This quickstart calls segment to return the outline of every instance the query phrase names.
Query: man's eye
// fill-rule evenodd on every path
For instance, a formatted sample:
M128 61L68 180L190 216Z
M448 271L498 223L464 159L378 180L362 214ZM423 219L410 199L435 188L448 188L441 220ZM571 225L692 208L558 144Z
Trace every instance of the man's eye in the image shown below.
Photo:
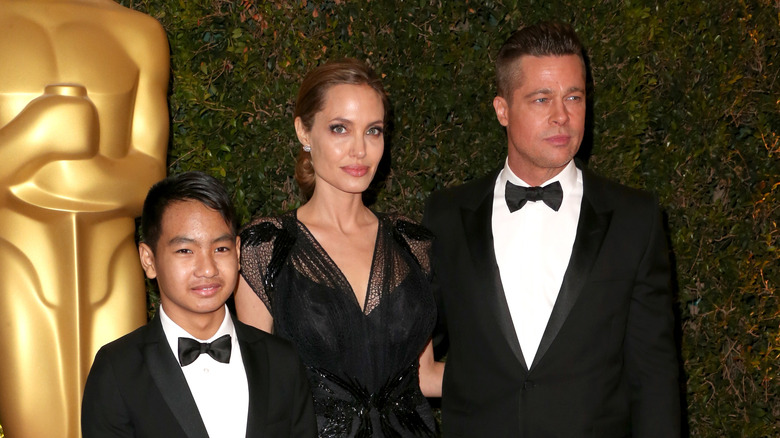
M193 252L189 249L183 248L181 249L176 250L176 253L187 254L189 254Z
M219 253L223 253L231 251L230 250L230 248L226 247L218 247L215 251Z

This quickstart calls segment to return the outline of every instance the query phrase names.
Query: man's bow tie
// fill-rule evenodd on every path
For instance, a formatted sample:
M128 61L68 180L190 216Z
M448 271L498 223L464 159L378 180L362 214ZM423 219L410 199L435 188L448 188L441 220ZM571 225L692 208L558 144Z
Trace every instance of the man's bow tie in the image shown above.
M527 201L542 201L555 211L558 211L561 205L563 196L562 188L560 183L556 181L543 187L525 187L515 185L507 181L505 192L505 197L507 205L511 214L523 207Z
M231 352L231 348L232 344L230 334L222 336L210 343L203 343L191 338L182 337L178 338L178 356L182 367L190 364L196 360L201 354L206 353L218 362L225 363L229 363Z

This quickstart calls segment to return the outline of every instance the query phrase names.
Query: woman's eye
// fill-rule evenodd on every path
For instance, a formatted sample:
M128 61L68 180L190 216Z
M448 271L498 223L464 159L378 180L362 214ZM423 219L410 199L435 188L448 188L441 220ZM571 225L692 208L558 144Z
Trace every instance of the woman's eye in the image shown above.
M331 125L330 128L331 131L335 133L340 134L346 133L346 127L343 125Z
M369 128L367 132L367 135L378 136L378 135L382 135L383 131L383 128L379 127L371 127L373 128Z

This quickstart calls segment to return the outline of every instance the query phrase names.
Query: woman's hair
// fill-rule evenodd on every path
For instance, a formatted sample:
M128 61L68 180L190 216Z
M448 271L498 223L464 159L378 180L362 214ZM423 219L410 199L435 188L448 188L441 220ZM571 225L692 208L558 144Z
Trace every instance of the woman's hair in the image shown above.
M389 100L379 77L364 63L355 59L348 58L340 60L328 62L315 68L306 75L300 87L296 100L293 119L300 117L304 128L309 132L312 128L315 115L322 110L325 104L325 96L330 88L337 85L367 85L377 92L381 98L386 119L389 106ZM310 152L299 149L295 169L295 178L306 200L313 194L315 182Z

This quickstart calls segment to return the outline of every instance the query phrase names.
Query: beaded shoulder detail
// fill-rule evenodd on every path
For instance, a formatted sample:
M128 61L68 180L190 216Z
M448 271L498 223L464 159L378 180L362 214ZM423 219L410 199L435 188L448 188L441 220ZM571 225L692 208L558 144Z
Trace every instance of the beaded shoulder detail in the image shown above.
M388 215L388 217L393 224L393 236L395 241L411 255L426 275L430 276L431 272L431 266L430 264L432 244L435 236L425 227L412 221L404 216L396 215Z
M254 221L240 233L242 250L241 255L241 274L250 286L272 312L273 296L276 279L295 241L295 235L286 229L281 218L261 218Z

